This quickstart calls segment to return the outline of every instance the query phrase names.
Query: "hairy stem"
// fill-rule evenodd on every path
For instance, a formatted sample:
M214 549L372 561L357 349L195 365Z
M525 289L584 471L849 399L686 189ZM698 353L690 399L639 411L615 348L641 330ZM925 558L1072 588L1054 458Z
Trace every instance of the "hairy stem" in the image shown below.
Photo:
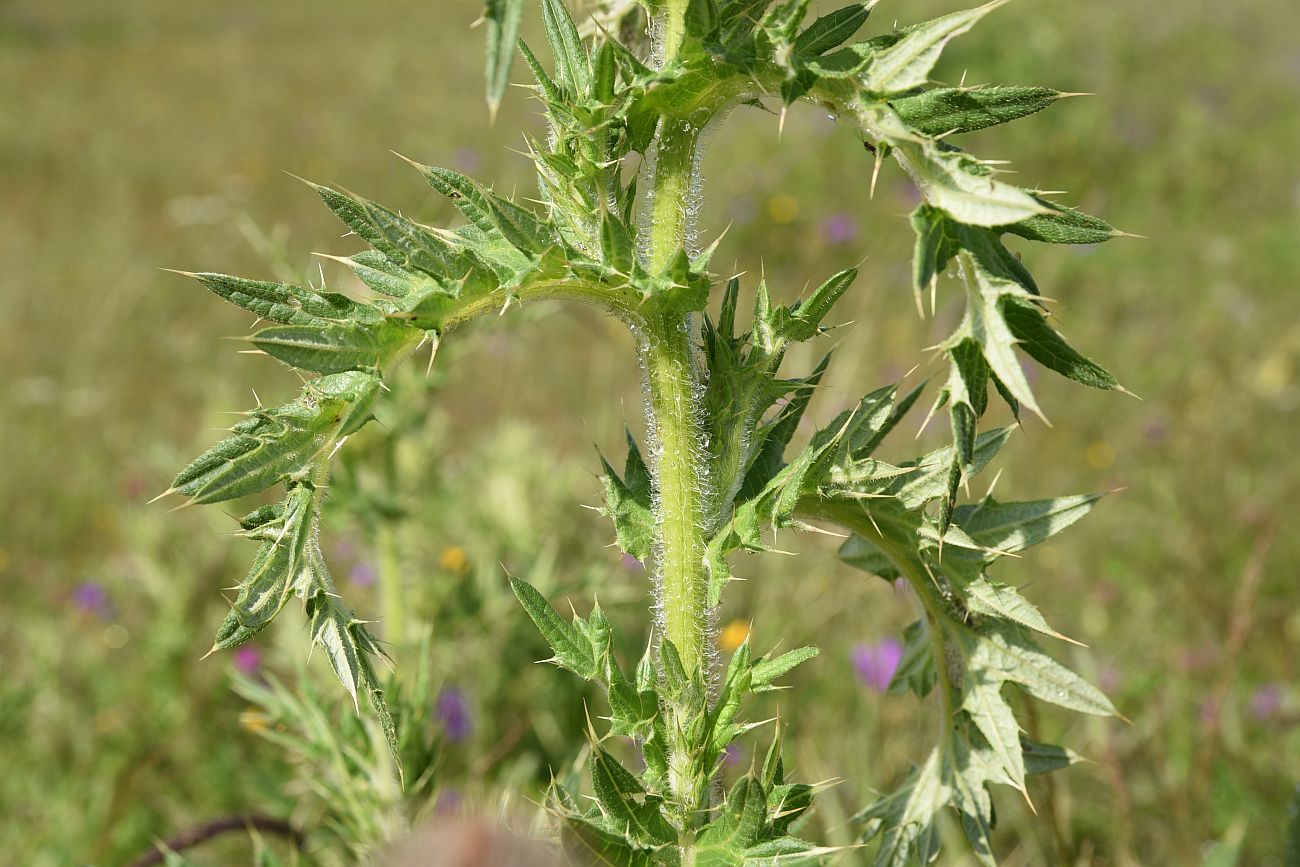
M662 637L675 645L687 675L707 682L709 675L710 617L707 602L707 578L703 566L706 472L697 400L699 386L690 316L666 313L645 323L641 350L645 362L650 421L656 440L655 470L658 500L658 570L656 591ZM649 271L660 274L687 244L693 230L691 207L700 127L665 117L661 124L656 145L647 234L642 248ZM683 866L694 864L695 829L707 812L708 781L700 779L696 759L704 745L691 742L691 727L670 708L669 739L670 784L678 806L679 850ZM654 25L661 36L661 60L674 57L684 35L686 0L668 0Z
M660 544L659 571L663 636L675 643L687 672L703 671L707 663L706 581L703 568L702 503L703 472L695 398L696 375L686 323L666 318L659 323L658 333L647 338L645 350L650 397L659 454L657 468Z
M645 251L648 269L653 273L661 272L690 238L694 230L690 204L696 193L696 163L701 128L688 120L664 117L661 122L654 158L654 179L649 206L650 233Z
M685 16L690 0L665 0L663 11L657 14L656 28L660 38L659 49L659 57L661 64L670 60L675 56L686 34Z

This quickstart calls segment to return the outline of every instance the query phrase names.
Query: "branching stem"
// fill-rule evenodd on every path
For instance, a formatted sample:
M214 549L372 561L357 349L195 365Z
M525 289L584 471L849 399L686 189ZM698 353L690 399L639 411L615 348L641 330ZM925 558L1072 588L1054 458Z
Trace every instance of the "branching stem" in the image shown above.
M863 503L830 501L819 498L799 501L801 517L831 522L860 536L879 548L891 560L914 591L924 611L929 639L937 673L941 706L941 725L947 726L952 716L961 706L961 687L954 682L948 664L952 656L943 626L950 618L934 579L915 558L879 530Z

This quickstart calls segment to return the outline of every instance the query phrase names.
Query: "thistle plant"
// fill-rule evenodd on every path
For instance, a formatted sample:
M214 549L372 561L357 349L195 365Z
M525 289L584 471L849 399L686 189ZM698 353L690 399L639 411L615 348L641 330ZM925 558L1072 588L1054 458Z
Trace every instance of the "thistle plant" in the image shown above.
M256 349L313 377L294 403L257 409L177 477L170 491L209 504L281 487L284 498L241 519L243 534L260 546L214 646L225 650L253 638L296 596L304 602L311 633L354 701L364 693L395 751L397 739L374 663L383 652L368 626L340 599L317 539L333 457L383 403L384 378L423 347L431 352L471 320L549 298L590 305L630 328L643 372L648 434L640 444L631 434L621 472L602 457L606 513L623 552L652 565L651 624L643 657L630 668L616 657L610 622L597 604L584 616L564 617L528 582L511 576L513 591L554 652L550 661L605 691L604 732L590 725L589 793L555 782L547 799L566 849L578 860L604 864L743 865L819 862L834 852L797 835L813 802L814 786L786 779L780 730L772 732L763 763L724 794L718 772L728 747L760 726L743 718L747 696L777 690L781 676L817 655L815 647L763 655L746 641L725 661L715 658L716 614L737 554L771 551L783 532L848 533L840 554L852 567L909 585L917 610L894 681L938 702L941 722L933 752L892 791L864 808L854 821L879 866L933 861L940 853L942 814L954 815L977 862L994 864L992 785L1027 792L1026 777L1071 765L1074 753L1028 740L1012 712L1012 692L1088 714L1114 715L1107 697L1041 650L1039 641L1063 639L1025 597L989 574L997 562L1059 533L1093 509L1095 495L1010 503L965 494L1015 431L985 425L992 391L1014 414L1043 416L1020 356L1087 387L1119 389L1113 376L1071 347L1052 325L1047 301L1007 237L1059 244L1096 244L1119 234L1106 223L1017 185L958 145L961 135L1044 110L1066 94L1038 86L937 86L930 77L944 47L1006 1L860 37L877 3L855 3L810 21L810 0L610 0L576 18L561 0L540 0L549 62L519 38L525 0L487 0L487 100L495 112L520 54L546 113L547 135L527 142L537 175L537 202L510 199L455 171L411 163L464 217L455 228L431 228L334 186L311 186L367 249L342 260L373 293L361 299L321 290L207 273L193 275L215 293L271 323L248 338ZM764 280L719 279L709 268L718 244L698 241L701 154L710 131L741 105L783 113L796 101L812 102L858 131L868 152L859 181L865 197L890 158L913 180L923 200L910 217L916 236L912 281L917 304L943 282L965 297L965 316L938 348L947 369L928 403L951 423L951 444L910 460L886 462L878 447L920 400L926 388L878 387L802 444L794 438L831 357L794 376L781 368L788 348L823 335L857 271L840 270L795 304L777 304ZM611 735L634 740L645 769L632 772L609 749Z

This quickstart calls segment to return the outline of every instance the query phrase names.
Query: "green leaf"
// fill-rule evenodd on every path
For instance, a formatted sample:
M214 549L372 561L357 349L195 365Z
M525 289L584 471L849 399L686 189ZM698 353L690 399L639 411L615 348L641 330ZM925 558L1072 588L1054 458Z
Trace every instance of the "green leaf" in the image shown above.
M847 564L868 573L876 575L887 581L896 580L900 575L894 562L876 546L859 536L854 535L844 542L838 553L841 560Z
M935 818L951 799L950 783L946 782L940 749L935 749L921 768L914 770L907 780L891 794L881 799L855 818L865 823L862 839L866 842L881 834L882 838L873 867L908 867L910 856L914 851L920 864L929 864L937 855L941 846Z
M402 267L377 250L367 250L339 260L346 265L372 290L395 298L404 299L442 289L439 283L425 274Z
M616 833L575 815L564 815L560 829L563 848L576 864L588 867L657 867L654 849L638 847L623 834Z
M808 341L821 332L821 321L857 278L859 270L850 268L836 274L820 286L806 299L794 304L786 314L783 308L777 308L780 314L773 329L786 341Z
M1037 743L1022 735L1021 742L1024 757L1026 772L1031 775L1048 773L1068 767L1082 760L1078 755L1069 750L1062 747Z
M812 645L789 651L771 659L765 657L754 664L752 672L752 691L758 693L775 690L774 681L799 665L818 656L821 651Z
M276 326L258 331L250 339L254 346L287 365L303 370L327 374L339 373L352 370L384 370L425 338L422 331L395 320L384 320L374 325Z
M352 321L362 318L372 321L378 316L374 311L338 293L319 293L291 285L246 279L221 274L180 272L197 279L206 287L224 299L255 314L260 318L287 325L311 326Z
M1050 208L1022 189L998 180L990 174L972 171L980 166L964 154L940 149L936 144L928 141L918 144L899 142L896 149L906 160L914 180L929 203L946 212L957 222L972 226L993 227L1016 223L1049 212Z
M1102 243L1121 234L1108 223L1096 217L1040 199L1040 203L1050 206L1053 210L1005 227L1006 231L1030 240L1059 244L1095 244Z
M457 281L463 279L472 266L472 261L450 241L433 233L380 205L339 191L326 186L309 183L329 208L356 234L390 260L406 269L418 271L443 281Z
M453 170L412 162L431 186L450 199L471 224L489 236L503 239L518 251L527 254L540 253L555 242L553 233L531 212L483 187L468 177Z
M255 493L283 480L306 474L318 459L328 456L336 442L359 428L370 418L369 409L380 388L378 378L354 371L324 377L306 385L301 398L281 408L254 411L252 417L235 425L232 435L211 448L179 473L170 490L189 497L196 503L214 503Z
M974 613L999 617L1052 637L1062 637L1048 624L1039 611L1014 588L981 576L961 589L968 609Z
M1003 299L1002 312L1008 328L1024 352L1046 367L1074 381L1096 388L1106 390L1119 388L1119 383L1108 371L1076 351L1049 325L1042 309L1031 301L1012 297Z
M310 483L293 486L284 503L280 518L245 534L265 539L250 571L241 583L231 610L239 625L255 634L271 622L287 603L307 556L317 515L317 491Z
M931 648L927 622L923 620L918 620L908 626L904 633L904 647L902 656L889 686L889 692L896 694L910 690L919 698L923 699L933 690L938 676Z
M719 815L698 834L696 849L696 867L719 867L743 864L745 850L759 842L767 824L766 811L766 796L761 783L753 778L747 777L741 779L729 793Z
M716 40L720 33L721 18L717 0L688 0L685 15L685 22L686 32L704 41L711 41Z
M1106 696L1093 686L1046 654L1012 625L993 623L981 636L970 656L970 664L989 671L1017 684L1038 699L1083 713L1102 716L1116 716L1115 708Z
M988 742L1000 768L1005 772L1011 785L1023 791L1025 787L1025 767L1018 726L1010 707L1001 695L1002 681L997 679L985 680L981 671L972 667L967 670L966 680L963 686L963 708L970 717L972 722Z
M911 215L909 219L917 237L913 257L913 284L918 293L930 285L944 269L955 251L945 231L947 220L944 211L922 202ZM920 303L918 295L918 308Z
M968 284L966 318L962 330L979 344L990 369L1016 401L1041 417L1043 413L1038 407L1023 369L1014 351L1017 340L1003 314L1002 298L1006 295L1023 294L1023 289L1016 284L996 277L976 266L969 255L964 253L963 258L967 269L974 272L975 280Z
M938 88L915 95L896 98L890 101L894 109L910 127L928 136L971 132L1020 118L1047 108L1064 95L1057 91L1040 87L1001 86L980 88Z
M628 452L623 478L601 457L606 502L605 513L614 522L617 543L623 551L644 562L652 553L656 531L656 524L653 512L651 478L634 439L627 432Z
M661 813L657 799L646 799L645 791L633 775L605 750L595 747L592 756L592 775L593 789L599 804L607 819L614 827L625 829L628 837L644 844L666 844L676 840L676 833Z
M985 547L1011 553L1018 552L1044 541L1076 523L1088 514L1102 495L1077 495L1044 500L1012 503L1002 503L989 498L978 504L959 507L954 519L974 540Z
M521 579L511 576L509 580L516 596L555 654L550 661L571 671L586 680L590 680L600 675L590 642L573 625L565 621L536 589Z
M871 9L866 3L855 3L820 17L799 34L794 43L795 53L807 55L820 55L840 45L853 37L863 25L869 16Z
M799 27L803 21L811 4L811 0L780 0L777 4L765 17L763 21L763 27L769 34L783 42L792 42Z
M396 728L370 658L382 654L375 639L339 597L317 543L314 537L309 544L306 567L299 577L300 591L306 598L306 609L314 645L323 649L338 679L353 700L355 707L358 703L358 690L364 690L379 721L391 754L400 767L400 756Z
M946 45L951 39L968 31L983 17L994 9L1004 4L1008 0L994 0L980 7L951 14L911 28L903 38L890 48L880 53L865 75L864 86L870 91L883 94L901 93L923 85Z
M601 237L602 254L606 265L619 274L631 275L635 261L635 246L632 232L628 228L618 217L606 211L602 216Z
M557 84L568 90L571 100L586 95L591 85L591 72L588 56L575 24L563 0L542 0L544 26L547 38L554 54Z
M487 83L487 99L490 111L494 117L509 84L510 72L516 47L525 0L485 0L484 18L487 26L485 78Z
M720 8L720 26L723 43L731 43L743 35L750 33L763 18L767 8L774 0L726 0Z
M906 509L917 509L934 499L947 495L947 476L954 457L954 448L950 446L931 452L912 464L917 468L916 472L900 477L890 491ZM973 455L972 466L976 472L981 471L997 453L1009 438L1015 428L1005 427L981 433L977 436Z

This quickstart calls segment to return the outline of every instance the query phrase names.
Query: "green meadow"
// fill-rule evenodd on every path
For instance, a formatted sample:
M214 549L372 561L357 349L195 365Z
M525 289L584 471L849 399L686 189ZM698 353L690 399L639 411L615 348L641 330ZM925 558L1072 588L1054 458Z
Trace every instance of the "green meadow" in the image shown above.
M223 510L149 501L243 409L288 401L302 385L294 373L228 339L247 334L252 318L166 268L359 288L348 269L312 253L344 256L360 249L297 176L340 185L436 226L453 211L394 153L459 170L526 198L533 188L521 130L543 129L528 89L514 88L489 126L476 0L227 0L0 0L0 768L0 860L17 865L128 865L160 840L218 817L251 812L290 820L308 834L299 864L348 864L357 846L452 812L533 822L535 799L581 758L583 714L596 695L536 660L548 654L510 592L507 571L581 607L597 594L634 657L643 645L648 575L613 549L613 527L598 514L600 454L621 460L624 429L643 430L640 371L627 333L586 311L539 303L448 335L430 375L423 358L407 368L336 479L327 553L348 600L387 641L411 742L427 772L401 790L370 722L359 720L292 609L246 653L202 658L253 553ZM1085 94L1016 124L976 134L969 145L1133 235L1092 249L1018 245L1077 347L1103 362L1136 398L1071 388L1044 375L1035 385L1053 427L1029 418L1011 441L999 498L1112 492L1080 527L999 567L1075 644L1052 651L1106 690L1128 722L1018 707L1037 740L1068 744L1088 761L1017 791L997 794L998 838L1004 865L1282 865L1289 803L1300 779L1300 543L1291 509L1300 501L1300 9L1291 0L1019 2L950 47L937 76L945 81L1032 83ZM870 195L872 160L852 131L805 107L785 118L742 107L705 156L704 238L725 234L712 268L766 281L786 301L850 264L863 272L837 312L846 325L786 360L799 371L840 340L837 363L808 416L823 425L871 387L945 374L926 350L951 331L961 306L951 286L918 316L910 292L912 186L889 164ZM833 538L789 536L793 557L740 559L723 610L724 638L822 649L755 718L779 715L799 778L831 782L806 837L851 845L848 818L928 751L938 713L909 695L881 692L860 669L913 619L895 587L839 563ZM194 865L249 863L256 845L237 833L187 853ZM872 14L908 23L961 6L948 0L892 0ZM897 458L946 442L945 422L919 430L920 414L891 445ZM265 857L293 861L280 839L264 834ZM753 751L735 756L727 774L748 770ZM868 849L847 852L841 863L870 863Z

